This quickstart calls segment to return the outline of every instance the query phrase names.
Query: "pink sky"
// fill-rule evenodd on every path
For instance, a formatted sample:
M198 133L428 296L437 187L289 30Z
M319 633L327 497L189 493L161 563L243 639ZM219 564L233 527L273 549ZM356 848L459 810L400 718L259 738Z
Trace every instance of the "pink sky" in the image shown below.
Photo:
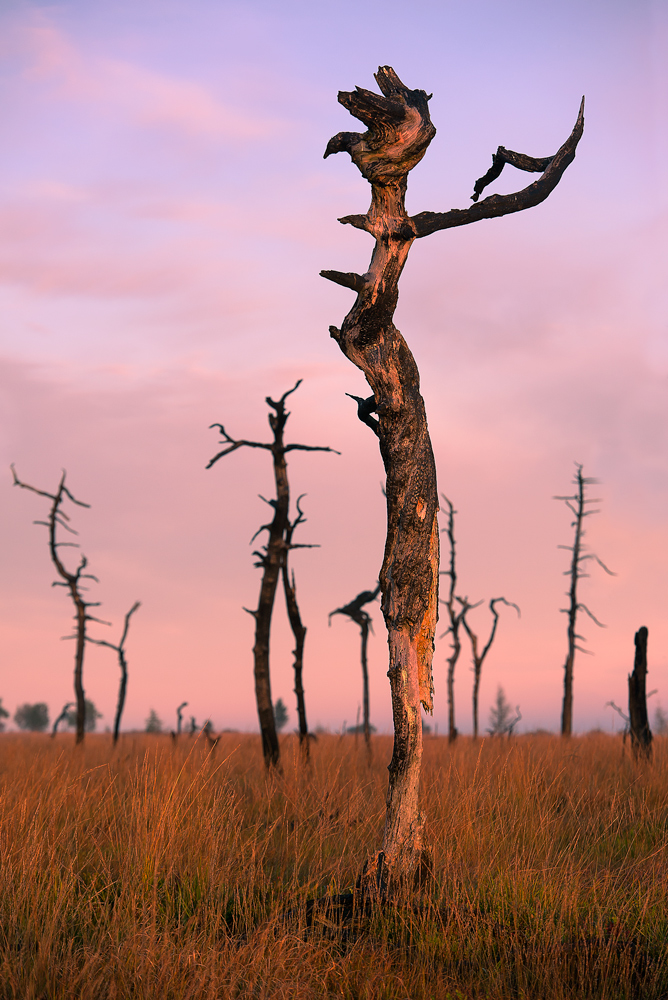
M110 628L95 634L114 640L128 607L141 600L128 643L130 681L125 726L141 726L151 707L171 724L182 699L200 722L210 715L217 727L256 728L252 678L252 620L241 608L255 606L260 580L248 542L267 512L257 494L272 495L268 455L242 450L204 471L219 439L207 426L220 420L234 436L269 440L264 399L305 380L292 400L288 439L338 448L342 455L294 455L289 462L293 494L307 493L301 541L322 545L293 556L307 637L305 682L310 725L354 724L361 693L357 627L326 613L375 584L384 540L382 469L375 439L358 421L346 392L365 394L364 381L327 335L351 307L351 292L321 280L319 269L366 270L372 243L336 217L367 209L369 188L345 156L321 159L331 134L358 126L336 102L336 90L372 85L375 67L389 62L409 86L434 91L430 110L439 133L409 183L408 210L463 208L499 143L540 157L555 152L573 127L581 94L587 94L586 129L576 159L547 203L529 212L431 236L414 244L403 278L396 320L419 361L441 487L458 509L460 591L474 600L503 595L521 606L522 619L505 612L483 676L480 713L484 725L498 683L522 710L524 728L558 728L565 651L564 578L571 532L567 509L550 497L570 492L575 460L600 481L601 514L590 520L588 542L617 576L593 569L581 596L607 628L581 622L592 653L576 660L575 727L580 730L617 721L604 702L624 703L636 628L649 627L650 686L668 709L668 471L667 467L668 19L664 3L627 0L563 4L431 2L344 2L330 11L306 2L128 2L9 3L0 15L3 157L0 166L0 295L2 458L27 481L51 490L64 466L73 493L93 506L74 515ZM8 467L2 504L2 697L11 712L21 702L45 700L53 716L72 693L72 645L62 641L72 614L63 592L53 589L39 499L12 488ZM86 664L85 689L111 724L119 677L113 654L91 647ZM372 720L382 730L391 727L384 630L377 607L370 651ZM272 656L273 690L295 718L289 633L279 593ZM470 673L465 651L457 671L457 725L470 730ZM436 722L445 730L445 639L435 655ZM507 167L493 191L518 189L528 179ZM483 608L471 618L485 631L489 617Z

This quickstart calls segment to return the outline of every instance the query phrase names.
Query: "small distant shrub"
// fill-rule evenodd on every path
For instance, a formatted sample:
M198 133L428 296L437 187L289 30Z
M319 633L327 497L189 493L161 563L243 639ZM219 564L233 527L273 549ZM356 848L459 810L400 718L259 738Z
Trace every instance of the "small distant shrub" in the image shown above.
M274 705L274 715L276 731L280 732L284 728L288 720L288 712L286 707L281 698L279 698Z
M85 699L84 732L94 732L97 724L97 719L102 717L102 713L99 712L92 701ZM65 719L67 727L71 729L76 729L77 723L77 711L75 706L68 711Z
M660 735L664 735L668 734L668 716L659 704L655 710L654 719L654 724L653 729L655 734Z
M14 717L15 724L23 731L42 732L47 729L49 722L48 707L46 703L37 703L33 704L25 703L17 708Z
M10 714L4 707L2 704L2 698L0 698L0 732L4 731L5 725L3 720L6 718L9 718Z

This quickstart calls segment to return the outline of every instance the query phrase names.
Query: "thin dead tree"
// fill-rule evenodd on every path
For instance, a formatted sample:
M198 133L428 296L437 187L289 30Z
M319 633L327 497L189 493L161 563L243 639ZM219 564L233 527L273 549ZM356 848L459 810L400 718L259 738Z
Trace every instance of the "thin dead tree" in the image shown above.
M176 710L177 718L177 725L176 736L180 735L182 731L183 713L183 709L188 706L189 702L185 701L178 706Z
M12 463L13 484L50 500L51 504L47 520L32 522L47 527L49 534L49 549L52 561L61 579L53 582L51 586L61 586L68 590L75 609L75 629L72 637L76 642L75 655L74 686L76 701L76 744L82 743L85 735L85 696L83 684L83 664L88 622L108 623L88 613L88 609L100 606L100 602L88 602L83 595L88 588L83 581L90 580L98 582L97 577L84 571L87 567L87 558L82 554L78 566L72 573L67 569L58 553L61 547L79 547L77 543L57 541L57 527L62 528L74 535L78 534L69 524L69 517L62 506L67 499L79 507L89 508L90 505L76 499L65 485L66 473L63 473L56 492L52 494L20 481Z
M255 689L265 766L279 767L280 761L280 749L275 724L271 692L269 657L271 622L277 585L286 552L286 533L289 529L289 507L290 499L286 455L295 450L313 452L336 452L331 447L284 443L284 428L290 414L285 408L285 401L301 384L301 378L293 388L285 392L278 401L266 396L266 401L271 411L268 417L274 440L268 443L232 438L220 422L210 425L219 429L225 447L211 459L206 468L211 468L218 460L242 447L258 448L271 451L277 498L267 501L274 511L272 522L260 527L251 541L264 531L269 534L263 550L252 553L259 559L255 565L263 570L258 606L257 610L244 609L255 618L254 669ZM294 548L306 546L290 545Z
M363 679L363 718L364 736L368 759L372 759L369 711L369 691L367 653L368 636L371 625L371 616L362 609L364 605L375 601L380 591L380 583L375 590L362 592L352 601L346 605L336 609L329 614L328 622L331 627L331 616L338 614L346 615L360 627L361 641L361 663Z
M119 686L119 691L113 729L113 745L117 744L119 736L121 719L126 699L128 678L128 670L125 652L125 643L128 634L131 616L136 612L141 605L138 600L126 614L124 620L124 627L118 645L106 641L87 636L87 641L109 648L117 653L121 674Z
M496 605L502 603L517 610L518 619L521 615L520 608L515 604L502 597L490 599L489 608L493 617L493 621L489 637L483 649L479 652L479 637L472 631L467 618L467 612L481 605L482 601L470 605L467 598L457 598L462 609L461 622L469 638L471 645L474 676L472 698L473 740L477 740L479 729L479 692L482 669L484 661L491 648L496 635L499 617Z
M456 545L454 529L454 516L456 512L451 501L442 492L441 496L447 505L448 517L448 526L441 531L446 532L448 538L450 553L450 562L448 570L441 571L440 575L448 576L450 580L447 599L441 599L440 603L446 606L448 616L449 626L441 638L450 635L451 639L451 653L447 660L448 737L450 744L456 740L458 733L455 722L454 681L455 668L461 651L461 641L459 635L459 631L465 611L464 605L458 608L455 593L457 580L456 569Z
M584 543L584 519L599 512L599 510L588 510L587 505L601 503L600 499L591 499L586 496L586 487L599 482L596 478L582 476L583 465L576 463L576 473L573 481L577 488L575 495L552 497L564 502L575 518L571 525L575 530L573 546L559 545L559 549L564 549L572 553L570 567L563 574L570 577L570 587L566 595L569 599L567 607L559 611L568 615L567 639L568 643L567 654L564 669L564 690L561 721L561 735L568 738L572 733L573 699L573 671L576 650L591 656L591 652L577 643L587 641L576 630L578 612L583 611L598 626L602 628L607 627L598 620L585 604L578 600L578 581L590 575L583 570L584 564L593 559L608 575L615 575Z
M652 738L647 709L647 695L646 690L648 629L643 626L634 634L635 654L633 671L628 677L629 703L629 725L632 749L636 758L640 756L650 760L652 752Z
M66 719L69 711L73 707L74 703L68 701L64 706L61 712L55 720L53 724L51 735L52 738L55 738L60 724L62 722Z
M293 651L293 664L297 705L300 747L306 759L310 759L310 741L307 722L303 681L304 646L307 630L302 621L296 594L296 583L294 569L290 575L289 558L290 550L299 546L294 545L292 540L295 529L306 520L299 503L304 497L303 493L296 501L297 517L292 521L288 520L285 535L285 546L281 570L288 617L295 641L295 647ZM312 545L300 547L318 547Z
M371 205L366 215L349 215L338 220L370 234L375 241L370 266L365 274L324 270L322 276L356 292L356 301L340 327L330 327L330 333L348 359L364 373L373 394L358 404L358 415L377 434L386 473L387 538L380 578L383 612L388 631L390 679L395 737L390 768L383 848L369 865L367 882L384 896L392 880L412 879L422 855L422 821L418 803L423 738L420 706L433 711L432 657L438 606L439 540L437 519L438 501L435 467L416 362L392 320L398 299L398 282L413 241L436 232L531 208L548 197L573 159L584 126L583 103L574 130L555 156L538 159L498 147L491 169L475 183L472 207L442 213L424 212L409 218L404 204L409 171L422 159L436 131L430 119L427 93L407 88L390 66L383 66L375 77L383 96L362 88L338 94L339 103L367 127L366 133L340 132L329 141L324 156L346 151L372 188ZM525 171L541 173L542 177L519 192L477 200L486 186L499 175L506 163Z

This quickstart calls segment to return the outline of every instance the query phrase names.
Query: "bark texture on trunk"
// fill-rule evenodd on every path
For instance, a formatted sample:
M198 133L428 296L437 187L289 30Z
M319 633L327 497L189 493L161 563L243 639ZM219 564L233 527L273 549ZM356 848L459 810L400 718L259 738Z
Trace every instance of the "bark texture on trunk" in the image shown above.
M219 428L226 447L211 459L206 468L211 467L222 457L241 447L261 448L272 453L276 498L268 502L275 512L272 521L260 528L254 537L264 531L269 534L265 545L253 553L258 559L257 564L263 571L257 610L244 609L255 618L254 667L255 690L264 759L266 767L280 767L280 748L275 723L271 691L270 668L270 643L271 623L278 580L289 548L312 547L292 544L286 537L295 527L290 525L289 514L290 498L286 454L292 450L330 452L336 451L330 447L312 446L293 443L285 444L284 430L289 414L285 407L286 399L301 385L301 378L293 388L285 392L278 401L265 397L271 412L268 417L273 436L271 444L231 438L220 423L210 426Z
M506 161L525 170L544 172L539 181L515 195L488 198L463 212L425 213L409 218L404 201L409 171L422 159L435 133L428 111L429 96L423 91L406 88L392 68L385 65L374 75L383 96L358 87L354 92L339 92L338 101L367 127L366 133L339 132L327 145L325 156L345 150L371 186L371 205L366 215L347 216L339 220L369 233L375 241L369 269L365 274L324 270L321 275L357 292L357 299L340 327L329 330L345 355L364 373L373 395L367 400L358 400L358 416L377 433L387 478L387 539L380 577L383 613L388 630L389 668L395 735L388 787L385 831L382 848L373 867L377 889L385 893L391 881L411 880L422 850L422 822L418 804L422 743L421 706L432 711L432 656L438 605L439 544L436 475L417 366L409 348L392 321L398 297L398 282L413 239L444 229L530 207L547 197L572 159L583 127L582 107L574 132L556 156L541 161L499 149L492 169L498 173ZM490 172L475 187L474 198L491 179Z
M642 627L634 634L635 654L633 671L628 677L629 699L629 715L631 743L635 756L650 759L652 751L652 735L649 723L647 708L646 681L647 671L647 651L648 631L646 627Z

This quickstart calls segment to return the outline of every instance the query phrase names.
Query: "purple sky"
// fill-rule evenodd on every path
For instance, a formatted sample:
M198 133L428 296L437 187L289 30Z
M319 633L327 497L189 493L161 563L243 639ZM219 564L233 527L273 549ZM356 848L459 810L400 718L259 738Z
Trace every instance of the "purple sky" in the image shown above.
M374 585L382 556L384 509L378 448L344 393L366 394L364 380L327 335L352 305L352 293L320 279L320 268L366 271L372 242L336 217L367 210L370 188L345 156L321 159L327 140L337 131L359 127L336 102L337 90L373 86L376 66L391 63L408 86L432 91L431 114L439 133L409 181L409 211L463 208L498 144L541 157L555 152L573 127L582 93L586 94L586 128L576 159L547 203L522 214L437 234L414 245L404 274L396 320L420 364L441 489L456 503L461 592L474 600L504 595L522 608L522 619L505 612L482 679L482 723L500 682L528 728L558 728L565 652L564 577L571 534L569 512L551 496L570 492L575 460L600 481L601 514L591 520L587 541L617 576L593 569L581 595L607 629L581 622L593 656L578 656L575 671L575 728L613 725L608 699L624 704L636 628L649 627L651 704L668 705L668 473L667 462L668 10L660 0L535 2L347 2L335 6L222 0L32 3L7 1L0 12L0 109L4 151L0 163L0 293L2 460L27 481L52 490L64 466L74 494L93 506L74 515L105 617L115 624L95 634L115 641L126 609L140 599L127 648L131 673L125 725L140 727L152 706L172 726L177 703L219 727L256 728L252 678L252 618L260 581L248 542L268 511L257 495L273 495L267 453L240 450L205 472L219 439L207 426L220 420L234 436L268 440L265 399L305 380L292 400L288 439L338 448L342 455L294 455L289 462L293 494L307 493L301 540L322 545L293 556L307 637L305 682L310 725L354 724L361 693L357 629L339 617L327 628L327 612ZM52 589L40 499L13 488L7 468L2 504L2 699L11 712L23 701L46 700L53 716L72 693L72 643L61 642L72 614L63 591ZM119 677L113 653L91 647L86 665L85 688L111 724ZM391 726L384 630L377 607L370 652L372 720L382 730ZM279 594L272 652L273 692L284 699L295 722L289 634ZM471 677L466 649L458 667L457 725L469 731ZM436 721L445 730L445 639L435 655ZM515 190L530 181L508 167L490 192ZM484 633L490 620L484 608L471 617Z

